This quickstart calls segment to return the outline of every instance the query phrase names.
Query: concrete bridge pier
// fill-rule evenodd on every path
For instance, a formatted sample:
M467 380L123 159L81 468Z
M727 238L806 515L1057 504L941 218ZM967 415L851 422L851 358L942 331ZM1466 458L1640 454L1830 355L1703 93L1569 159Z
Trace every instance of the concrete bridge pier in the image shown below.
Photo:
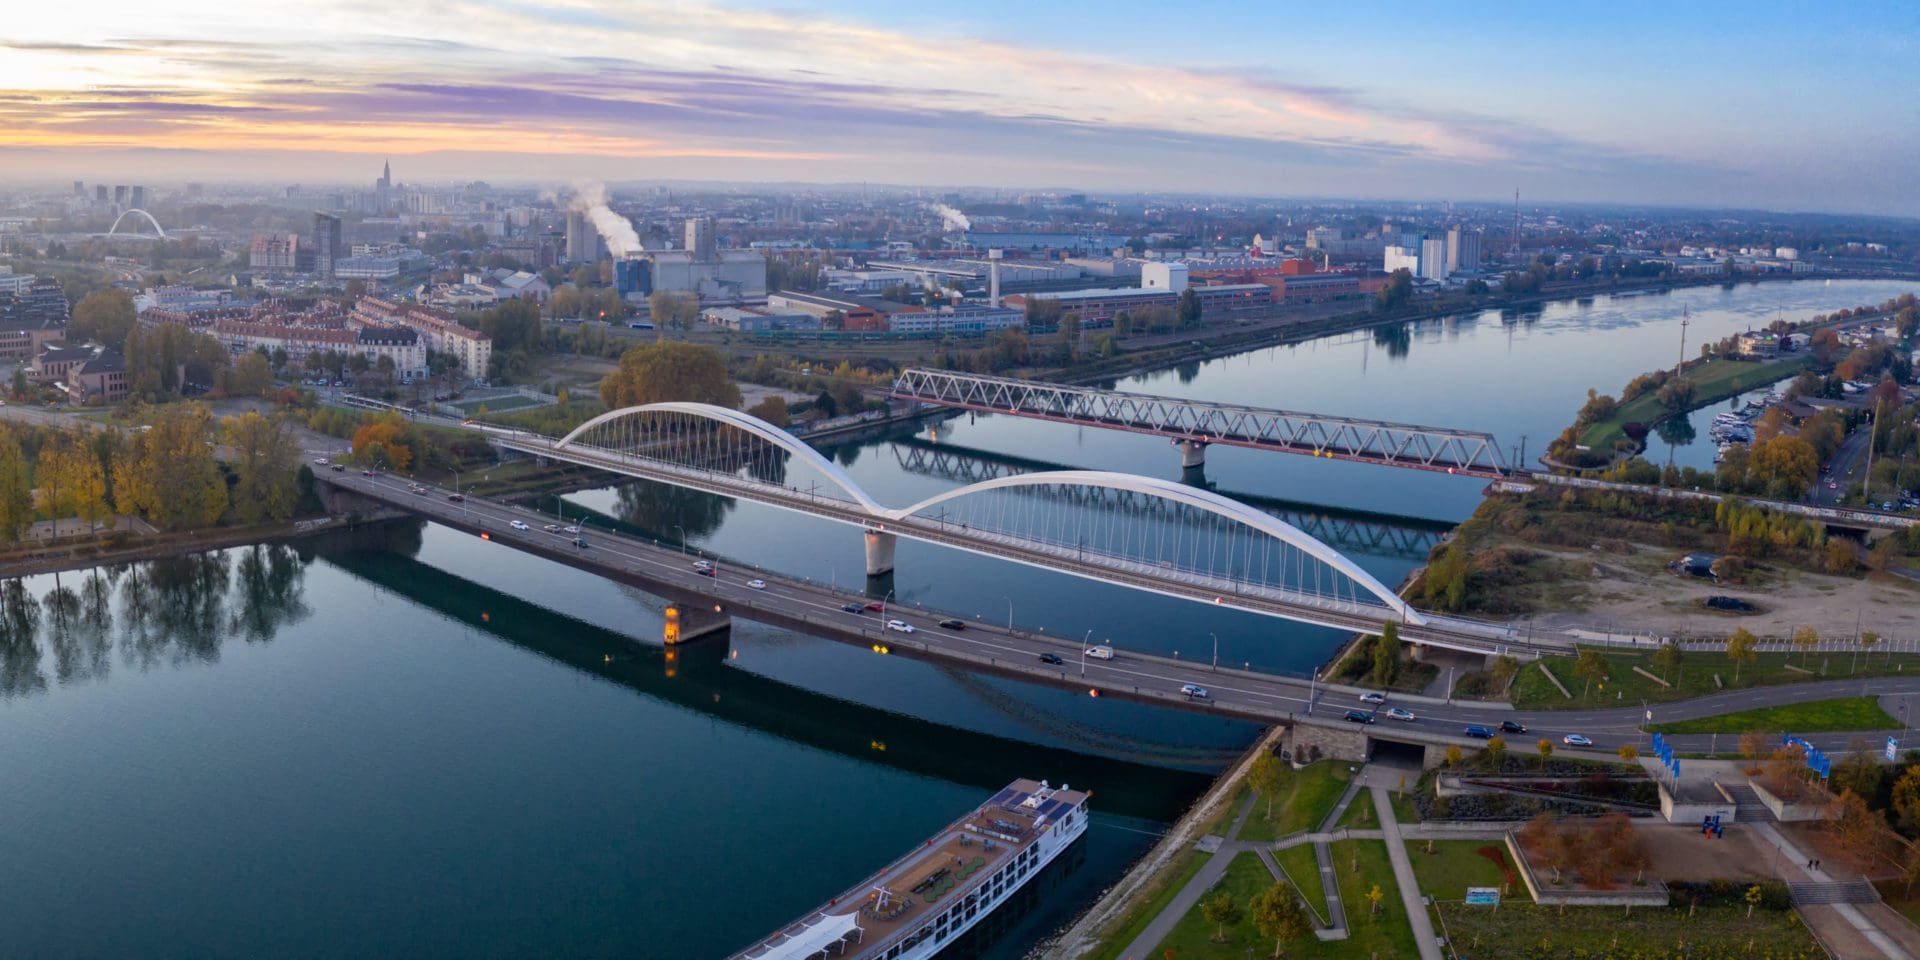
M664 612L663 640L668 647L715 634L726 634L731 629L731 617L718 609L716 605L704 605L696 603L675 603L668 606Z
M897 543L897 535L870 528L864 531L866 558L866 572L869 578L892 573L895 566L895 554Z
M1175 440L1174 445L1180 450L1182 470L1191 470L1204 467L1205 461L1205 451L1209 444L1203 441L1185 440Z

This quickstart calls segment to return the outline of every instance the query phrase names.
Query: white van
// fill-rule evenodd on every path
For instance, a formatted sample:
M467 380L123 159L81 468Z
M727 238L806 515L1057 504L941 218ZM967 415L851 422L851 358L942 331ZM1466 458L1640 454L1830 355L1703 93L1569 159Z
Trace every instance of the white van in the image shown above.
M1110 660L1114 659L1114 651L1111 646L1103 645L1099 645L1086 648L1084 652L1084 656L1089 658L1103 660Z

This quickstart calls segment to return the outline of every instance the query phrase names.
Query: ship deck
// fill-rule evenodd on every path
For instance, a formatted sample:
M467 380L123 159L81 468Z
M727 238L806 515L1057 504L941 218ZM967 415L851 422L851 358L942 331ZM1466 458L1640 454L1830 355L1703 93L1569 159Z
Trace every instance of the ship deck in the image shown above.
M845 958L855 960L882 952L898 935L919 929L987 883L998 871L1037 839L1041 828L1084 800L1084 792L1060 789L1031 809L1021 803L1046 787L1032 780L1018 780L914 849L806 917L737 956L746 960ZM845 930L844 935L816 950L801 952L821 939L807 935L814 930Z

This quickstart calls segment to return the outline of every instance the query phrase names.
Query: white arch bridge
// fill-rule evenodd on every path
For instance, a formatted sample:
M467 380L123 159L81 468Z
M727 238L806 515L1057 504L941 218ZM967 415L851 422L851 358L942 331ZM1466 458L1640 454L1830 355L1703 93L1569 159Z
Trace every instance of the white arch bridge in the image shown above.
M167 236L162 226L149 212L138 208L129 208L118 215L104 236L111 237L125 237L137 239L154 239L165 240ZM133 214L144 220L154 229L156 236L152 237L136 233L119 234L118 231L123 221Z
M1507 627L1421 612L1341 553L1275 516L1203 489L1137 475L1079 470L1046 471L997 477L940 493L905 507L883 506L828 457L780 428L738 411L704 404L675 402L632 407L601 414L561 438L470 422L504 449L759 503L863 528L870 576L892 571L896 539L902 537L1169 596L1334 628L1377 633L1391 620L1409 642L1492 653L1518 645ZM1047 496L1066 488L1074 497Z

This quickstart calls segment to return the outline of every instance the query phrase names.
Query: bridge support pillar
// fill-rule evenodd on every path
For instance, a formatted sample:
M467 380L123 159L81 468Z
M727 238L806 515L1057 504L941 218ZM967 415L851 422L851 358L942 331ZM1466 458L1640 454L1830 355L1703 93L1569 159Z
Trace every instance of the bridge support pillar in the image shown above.
M1178 440L1173 443L1179 449L1181 456L1181 465L1183 469L1195 469L1205 466L1205 450L1209 444L1202 441Z
M869 577L880 576L894 571L897 536L874 529L866 529L864 533L866 556L866 572Z
M676 603L668 606L664 612L663 640L668 647L714 634L723 634L731 629L731 617L709 605Z

